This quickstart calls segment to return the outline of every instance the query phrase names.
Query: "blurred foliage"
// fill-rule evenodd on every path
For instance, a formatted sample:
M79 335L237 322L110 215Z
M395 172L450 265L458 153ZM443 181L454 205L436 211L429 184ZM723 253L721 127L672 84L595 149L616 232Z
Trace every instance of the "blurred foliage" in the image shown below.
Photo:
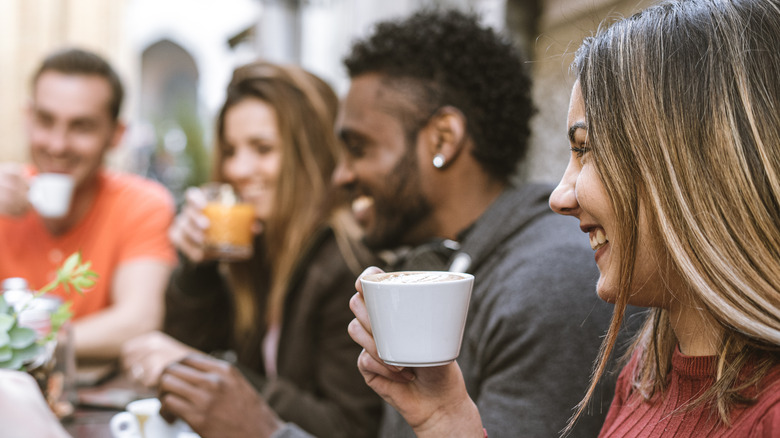
M196 107L183 100L176 105L172 114L164 118L160 118L153 123L154 127L156 143L149 159L149 164L146 176L160 182L170 190L178 205L182 204L184 192L188 187L200 185L209 180L210 171L210 156L206 147L203 125L196 111Z
M43 337L39 338L37 333L33 329L19 325L19 314L25 311L32 301L46 293L61 287L68 293L74 290L79 293L85 292L95 284L98 274L91 270L91 262L82 262L80 251L76 252L67 258L63 264L57 271L56 277L53 281L34 293L30 299L18 310L7 303L4 297L0 294L0 368L22 370L25 366L45 353L44 345L54 339L59 329L73 315L70 311L70 302L65 302L50 314L50 331Z

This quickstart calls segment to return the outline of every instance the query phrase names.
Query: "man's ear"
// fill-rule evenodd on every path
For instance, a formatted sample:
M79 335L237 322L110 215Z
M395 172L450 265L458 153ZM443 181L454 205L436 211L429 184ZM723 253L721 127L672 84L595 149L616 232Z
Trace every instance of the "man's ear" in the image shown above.
M428 152L431 160L436 168L443 168L452 163L459 155L461 151L465 148L466 141L466 119L462 112L453 106L444 106L439 109L430 119L425 129L428 142Z
M25 128L29 133L34 115L34 107L32 99L29 99L23 107L23 114L24 118Z
M117 147L121 142L127 129L126 123L120 119L117 119L115 123L114 130L111 136L109 147L109 149L113 149Z

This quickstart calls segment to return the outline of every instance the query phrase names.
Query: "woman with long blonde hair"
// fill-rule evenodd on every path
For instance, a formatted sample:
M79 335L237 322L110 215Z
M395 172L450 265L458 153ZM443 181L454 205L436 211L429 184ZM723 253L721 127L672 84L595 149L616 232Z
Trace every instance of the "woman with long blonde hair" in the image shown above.
M614 319L603 343L591 386L566 430L585 409L605 368L628 304L652 308L642 330L638 333L618 382L616 393L600 437L683 437L698 436L767 437L780 435L780 79L780 3L776 0L689 0L665 2L610 26L584 42L575 59L576 82L573 88L567 127L572 155L565 173L549 202L554 211L577 218L581 229L588 233L600 273L596 291L602 299L615 304ZM478 411L467 395L457 365L429 369L401 370L384 365L377 357L361 295L350 301L357 319L349 325L353 339L365 347L358 364L369 385L404 414L419 436L480 436L484 434Z
M337 97L325 82L301 68L259 61L237 68L227 89L227 97L217 120L214 182L230 184L244 201L254 206L256 235L252 259L240 262L211 261L204 245L204 192L196 188L188 190L186 203L171 230L171 239L182 255L182 263L173 276L167 293L165 331L136 339L125 347L123 362L126 369L143 383L160 386L160 391L185 398L187 394L165 387L165 379L176 373L173 364L195 350L209 353L234 363L282 421L291 423L317 436L374 436L378 420L379 400L363 382L354 365L360 350L349 338L344 328L351 316L347 304L355 276L370 259L362 246L344 199L329 182L341 149L333 129L338 103ZM208 435L208 419L191 426L203 436ZM168 400L161 397L164 409Z

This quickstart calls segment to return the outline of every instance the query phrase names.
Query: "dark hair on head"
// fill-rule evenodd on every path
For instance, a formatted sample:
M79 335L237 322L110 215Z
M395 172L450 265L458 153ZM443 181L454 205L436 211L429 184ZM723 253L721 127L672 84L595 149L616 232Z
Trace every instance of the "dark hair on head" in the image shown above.
M450 105L459 109L467 119L467 131L474 143L473 156L491 174L504 182L509 179L528 149L529 125L534 109L531 98L531 81L525 65L525 58L509 40L488 27L482 26L475 15L452 10L445 11L423 10L405 19L379 23L368 39L354 43L351 52L344 61L351 78L371 72L381 74L389 85L402 90L418 109L415 114L405 114L400 117L411 139L439 108Z
M124 96L124 90L119 76L109 63L103 58L95 53L80 49L70 48L55 52L46 57L34 75L32 83L34 88L42 74L48 71L53 71L70 75L96 75L107 80L111 89L111 99L109 103L109 109L112 119L117 120Z

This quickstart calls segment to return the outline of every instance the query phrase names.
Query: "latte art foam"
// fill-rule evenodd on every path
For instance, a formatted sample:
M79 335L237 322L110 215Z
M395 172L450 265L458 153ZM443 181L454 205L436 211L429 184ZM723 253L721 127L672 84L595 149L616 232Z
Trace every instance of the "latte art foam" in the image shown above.
M387 273L374 276L370 280L382 283L401 283L405 284L416 283L428 283L461 280L463 277L454 274L443 272L398 272L396 273Z

